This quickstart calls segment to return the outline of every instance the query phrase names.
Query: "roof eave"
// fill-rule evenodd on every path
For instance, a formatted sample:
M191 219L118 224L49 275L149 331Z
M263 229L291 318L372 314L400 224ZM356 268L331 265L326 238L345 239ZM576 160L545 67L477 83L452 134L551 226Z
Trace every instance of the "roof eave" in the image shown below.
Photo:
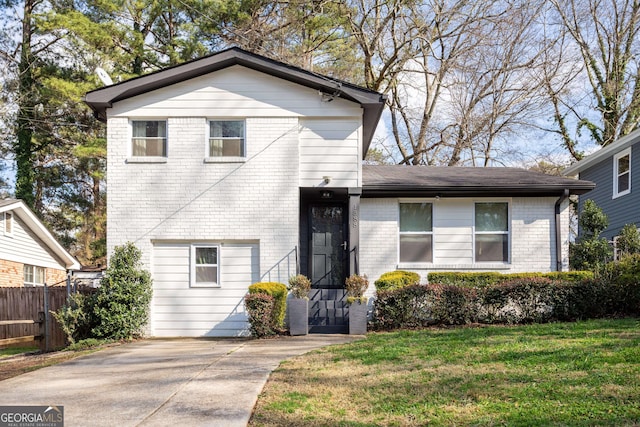
M516 196L559 196L563 194L565 189L569 190L570 194L581 195L595 188L595 184L591 185L571 186L541 186L537 187L529 186L512 186L490 187L465 186L453 187L416 186L396 185L364 185L363 190L362 197L459 197L493 197Z
M562 174L566 176L574 176L614 154L616 152L624 149L640 141L640 129L637 129L614 142L570 166L562 171Z

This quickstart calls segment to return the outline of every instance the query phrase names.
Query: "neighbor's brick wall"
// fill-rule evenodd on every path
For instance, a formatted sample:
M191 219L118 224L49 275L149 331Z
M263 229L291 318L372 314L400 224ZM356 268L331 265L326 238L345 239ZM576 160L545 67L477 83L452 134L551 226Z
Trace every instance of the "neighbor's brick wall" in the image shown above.
M154 241L246 241L259 242L260 266L261 277L265 277L298 243L298 118L246 118L246 133L247 161L243 163L205 163L206 118L168 118L168 157L166 163L127 163L131 132L128 118L112 117L108 120L108 251L111 255L115 246L131 241L143 251L143 262L147 268L151 268L151 254ZM282 279L286 280L294 271L281 272Z
M23 286L23 264L11 261L4 260L0 259L0 286L5 287L14 287Z
M24 285L24 272L23 270L24 264L0 259L0 287L20 287ZM48 285L66 286L65 280L66 278L66 271L50 268L45 268L45 280Z

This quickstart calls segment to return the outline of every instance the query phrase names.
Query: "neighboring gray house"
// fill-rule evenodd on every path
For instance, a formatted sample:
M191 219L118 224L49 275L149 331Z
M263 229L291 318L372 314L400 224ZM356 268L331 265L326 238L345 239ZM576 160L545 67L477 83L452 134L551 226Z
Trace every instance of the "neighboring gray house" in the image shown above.
M609 225L602 235L610 240L617 236L624 225L634 223L640 227L640 128L612 143L580 161L563 171L563 175L570 176L579 175L580 179L591 181L596 184L596 188L578 199L580 213L585 200L591 199L602 209L609 219Z
M243 298L250 284L260 281L286 281L299 271L313 280L311 315L312 331L340 331L345 328L344 279L350 273L367 274L372 283L383 272L403 268L419 272L424 279L429 271L551 271L567 268L569 224L567 196L591 190L593 183L513 169L449 168L362 165L385 104L382 94L281 63L235 48L88 93L85 100L99 118L107 122L108 156L107 251L130 240L142 250L144 263L154 277L150 332L153 336L231 336L248 334Z

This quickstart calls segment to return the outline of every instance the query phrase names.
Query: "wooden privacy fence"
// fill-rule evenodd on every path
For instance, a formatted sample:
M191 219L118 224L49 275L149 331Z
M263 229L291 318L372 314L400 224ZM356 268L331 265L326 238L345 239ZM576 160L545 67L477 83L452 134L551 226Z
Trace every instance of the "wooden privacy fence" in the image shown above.
M66 303L68 292L67 287L0 287L0 347L20 343L31 344L35 341L42 351L50 351L67 346L67 337L49 311L56 311ZM84 294L84 290L77 289Z

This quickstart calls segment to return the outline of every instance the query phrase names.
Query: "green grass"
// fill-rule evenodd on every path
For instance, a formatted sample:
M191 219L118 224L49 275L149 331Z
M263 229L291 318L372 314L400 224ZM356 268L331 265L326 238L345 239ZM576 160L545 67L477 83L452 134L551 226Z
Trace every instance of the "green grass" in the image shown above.
M0 359L23 353L32 352L38 351L40 349L37 347L15 347L13 348L6 348L0 349Z
M366 339L348 345L332 347L288 361L275 371L258 401L251 425L333 425L356 426L422 425L439 426L461 425L496 426L621 426L640 425L640 320L623 319L508 327L456 328L369 334Z

